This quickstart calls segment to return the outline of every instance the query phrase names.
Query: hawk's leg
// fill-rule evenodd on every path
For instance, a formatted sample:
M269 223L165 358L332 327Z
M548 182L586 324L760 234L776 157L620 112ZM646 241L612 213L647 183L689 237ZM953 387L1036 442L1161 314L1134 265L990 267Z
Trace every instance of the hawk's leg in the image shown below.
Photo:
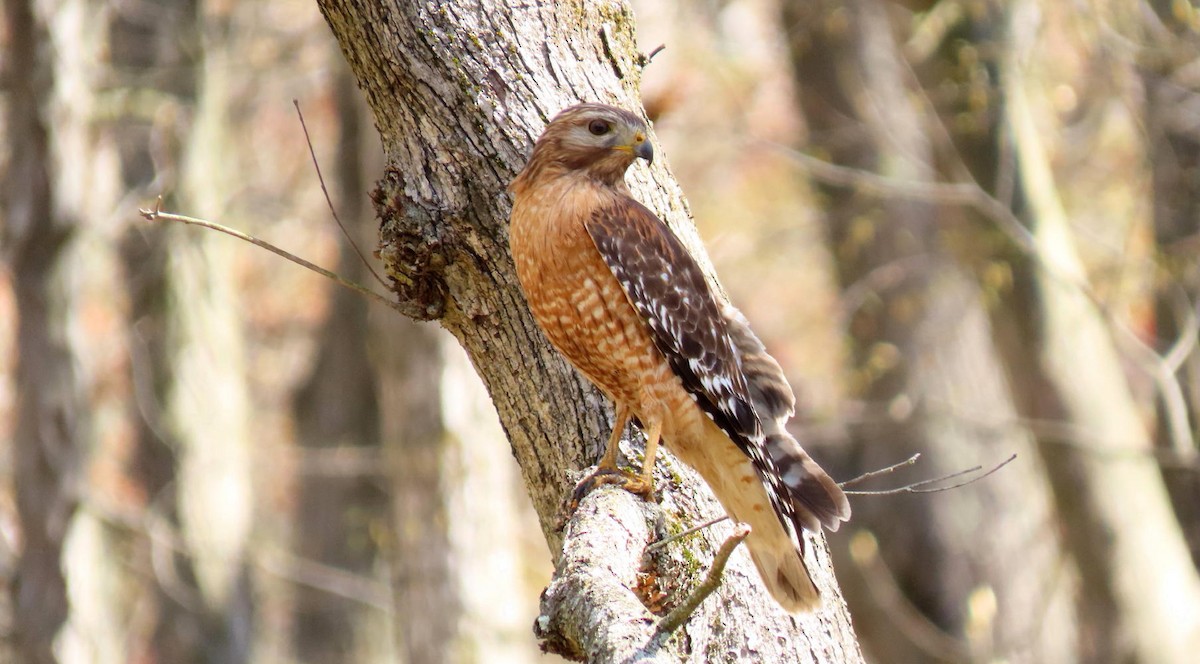
M597 466L597 473L602 472L614 473L618 472L617 457L619 450L619 442L630 419L629 409L624 405L617 402L613 427L603 455Z
M662 421L658 420L653 422L649 430L645 432L647 440L645 446L641 480L647 485L649 494L653 492L653 470L656 459L657 452L660 442L662 430Z
M649 500L653 497L653 481L652 472L662 427L661 422L657 422L648 430L642 473L636 475L620 469L617 464L620 439L630 419L629 409L622 404L617 403L614 427L604 453L597 466L596 470L578 483L572 495L570 509L574 509L585 495L598 486L606 484L616 484L628 491Z

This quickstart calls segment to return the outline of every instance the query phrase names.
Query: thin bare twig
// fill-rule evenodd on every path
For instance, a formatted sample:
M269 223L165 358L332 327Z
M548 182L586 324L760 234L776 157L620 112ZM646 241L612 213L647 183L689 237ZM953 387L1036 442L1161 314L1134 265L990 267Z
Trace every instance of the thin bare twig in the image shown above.
M986 478L1010 463L1018 457L1015 453L1007 459L983 473L967 480L947 486L931 488L922 488L933 484L964 476L982 470L982 466L977 466L945 475L940 477L924 480L900 487L891 489L874 491L846 491L846 495L892 495L904 493L912 493L916 494L941 492L962 487Z
M1199 452L1189 419L1189 409L1183 387L1176 375L1188 356L1195 350L1200 328L1193 306L1182 289L1176 286L1169 295L1174 301L1177 324L1180 329L1176 340L1166 352L1160 355L1156 350L1144 341L1138 333L1116 320L1113 325L1121 335L1119 339L1125 343L1131 355L1153 379L1159 392L1163 413L1164 429L1171 449L1182 458L1195 459Z
M655 629L656 636L669 634L683 625L705 599L719 586L724 569L732 553L751 532L751 526L738 522L729 538L720 547L704 580L682 603L661 619Z
M1162 359L1173 373L1179 371L1186 359L1195 351L1200 340L1200 318L1198 318L1196 309L1185 290L1176 283L1172 290L1172 301L1174 311L1180 331L1177 339Z
M851 479L838 483L838 486L844 489L874 477L893 472L898 469L915 463L920 457L921 453L915 453L910 457L903 461L881 469L869 471Z
M402 313L403 311L399 304L357 283L345 279L334 273L264 241L231 228L206 220L161 211L162 199L160 195L153 209L142 208L138 211L148 221L173 221L203 227L223 233L242 240L269 251L286 259L332 280L343 287L350 289Z
M1113 326L1121 336L1117 340L1124 342L1129 354L1133 357L1145 372L1151 376L1159 393L1163 410L1163 425L1170 447L1178 454L1195 456L1197 452L1196 442L1190 426L1187 401L1182 386L1176 376L1177 369L1173 367L1168 356L1161 355L1153 348L1141 339L1137 333L1125 325L1117 324ZM1186 347L1187 341L1182 335L1175 348Z
M659 53L666 49L666 44L660 44L649 52L642 56L641 65L644 68L650 64Z
M340 218L333 204L321 171L304 117L297 100L293 98L293 103L296 109L310 155L313 164L328 207L335 221L349 244L373 277L385 288L390 287L379 275L358 246L356 242Z
M728 519L727 515L712 519L693 527L671 536L665 537L649 545L645 549L645 554L649 554L656 550L680 539Z

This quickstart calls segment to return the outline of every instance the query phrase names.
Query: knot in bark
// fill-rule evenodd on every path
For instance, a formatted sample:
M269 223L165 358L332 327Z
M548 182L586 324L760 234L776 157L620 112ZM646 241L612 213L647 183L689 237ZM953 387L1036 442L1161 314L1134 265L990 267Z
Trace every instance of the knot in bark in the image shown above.
M448 264L445 237L447 212L418 201L406 193L402 176L394 167L389 167L371 195L381 222L381 243L378 253L392 282L392 288L405 308L406 315L421 321L440 319L445 313L447 292L444 274Z

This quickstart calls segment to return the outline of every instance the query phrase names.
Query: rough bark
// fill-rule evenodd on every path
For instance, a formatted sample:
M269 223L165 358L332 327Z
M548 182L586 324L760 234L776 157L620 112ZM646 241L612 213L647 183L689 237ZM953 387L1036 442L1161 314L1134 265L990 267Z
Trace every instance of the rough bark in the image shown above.
M1017 418L1000 357L993 344L981 288L951 247L968 242L959 209L905 198L881 198L844 187L825 185L827 226L843 289L847 331L852 341L852 388L865 406L848 428L857 468L877 468L921 452L923 473L938 476L1019 453L1017 464L986 480L945 494L862 499L856 507L855 535L835 550L840 577L860 625L864 649L888 661L981 661L1017 656L1057 662L1074 647L1064 586L1051 585L1061 552L1053 538L1040 538L1053 516L1031 437L1013 425ZM920 82L906 64L886 1L861 0L854 2L784 2L784 13L801 101L810 136L807 148L837 163L919 185L939 181L935 122L921 102ZM996 604L982 615L971 603L987 596ZM878 556L864 556L867 540L878 550Z
M611 418L601 398L553 352L533 323L517 285L507 249L505 225L511 203L504 188L523 164L530 146L553 113L584 98L639 109L636 88L641 63L633 37L633 18L623 5L612 3L558 3L512 7L483 2L429 4L326 1L320 4L372 108L389 164L374 198L383 223L381 253L402 302L414 318L437 320L460 341L489 390L521 469L552 553L563 550L563 535L556 526L576 472L598 458ZM732 562L726 583L687 626L687 637L670 641L662 656L677 659L702 652L711 660L751 652L768 661L858 661L860 655L827 563L816 565L817 584L825 591L826 610L793 619L774 606L759 585L743 551ZM649 177L640 169L630 178L637 195L696 247L684 202L663 161L657 161ZM659 481L665 510L652 512L672 529L718 511L710 495L686 469L677 468L678 482ZM633 541L615 520L596 523L635 558L645 541ZM565 652L610 652L583 646L560 630L563 640L555 641ZM664 575L670 582L689 588L705 566L704 558L682 578ZM641 619L634 638L649 645L654 625ZM636 510L635 497L619 493L609 498ZM711 556L712 547L689 546L689 550ZM818 537L814 549L825 551Z

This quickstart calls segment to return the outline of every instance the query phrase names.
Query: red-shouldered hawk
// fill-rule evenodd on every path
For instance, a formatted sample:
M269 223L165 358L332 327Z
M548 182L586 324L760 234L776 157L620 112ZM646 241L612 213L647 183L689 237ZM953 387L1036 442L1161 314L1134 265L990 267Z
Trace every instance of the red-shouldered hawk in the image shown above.
M794 411L794 396L777 362L769 355L740 312L713 293L695 259L663 222L631 196L623 175L636 158L653 159L645 121L630 112L599 104L581 104L559 113L541 135L525 168L514 180L510 240L518 277L535 318L555 347L615 403L616 421L596 474L617 475L617 444L630 417L639 421L647 437L643 473L622 483L635 492L652 492L652 470L659 440L703 477L732 518L752 526L746 545L767 587L783 608L794 612L816 608L820 598L804 564L801 528L834 530L851 515L847 499L835 482L806 454L784 426Z

